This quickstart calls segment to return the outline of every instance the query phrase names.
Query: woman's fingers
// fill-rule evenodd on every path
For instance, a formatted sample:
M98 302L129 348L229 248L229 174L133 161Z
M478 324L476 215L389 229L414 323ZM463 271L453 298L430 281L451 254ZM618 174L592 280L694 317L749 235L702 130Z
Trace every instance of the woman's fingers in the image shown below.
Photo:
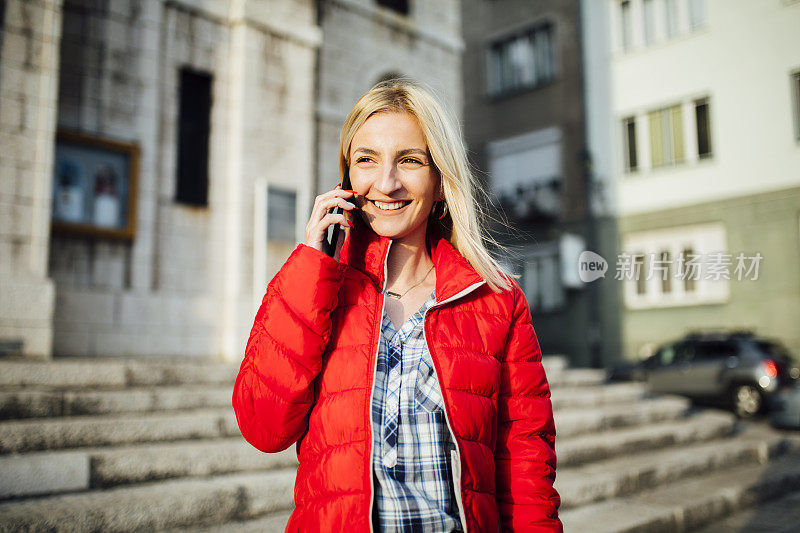
M354 195L353 191L349 191L338 189L334 189L316 197L314 206L312 209L312 219L321 219L326 212L338 205L349 210L356 206L351 202L347 202L346 199Z
M329 227L334 224L341 224L342 227L350 227L350 224L343 213L335 213L331 211L336 207L340 207L346 211L350 211L357 208L355 204L346 200L353 196L355 192L348 190L344 190L337 188L316 197L310 218L306 228L306 242L305 244L321 251L323 243L326 237Z
M323 231L327 231L328 227L334 224L338 223L342 225L342 227L351 227L351 224L347 220L344 214L336 213L329 213L323 218L320 225L324 228Z
M329 211L334 208L338 206L349 211L356 208L355 204L343 198L338 197L334 197L329 199L322 204L324 210Z

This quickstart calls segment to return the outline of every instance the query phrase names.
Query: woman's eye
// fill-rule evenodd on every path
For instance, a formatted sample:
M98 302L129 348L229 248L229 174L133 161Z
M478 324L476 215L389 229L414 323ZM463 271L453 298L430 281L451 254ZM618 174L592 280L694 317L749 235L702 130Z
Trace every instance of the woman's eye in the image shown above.
M367 157L359 157L356 161L357 163L366 162L370 162L371 160Z
M401 161L404 162L408 162L414 164L422 165L422 162L417 159L413 158L405 158Z

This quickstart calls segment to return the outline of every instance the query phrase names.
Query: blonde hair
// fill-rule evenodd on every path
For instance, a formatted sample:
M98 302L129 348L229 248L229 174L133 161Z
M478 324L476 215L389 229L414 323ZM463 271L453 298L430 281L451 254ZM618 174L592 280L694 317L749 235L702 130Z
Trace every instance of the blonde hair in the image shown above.
M441 178L441 191L448 209L447 215L441 220L434 216L429 216L428 227L438 229L485 280L490 288L497 293L511 288L511 276L487 250L486 243L503 248L483 230L485 215L477 199L478 190L485 194L476 184L476 179L470 168L462 136L457 123L437 101L430 91L410 80L397 78L379 82L358 100L344 122L341 132L339 165L340 180L348 173L350 165L350 148L356 132L372 114L387 112L408 112L417 119L437 171Z

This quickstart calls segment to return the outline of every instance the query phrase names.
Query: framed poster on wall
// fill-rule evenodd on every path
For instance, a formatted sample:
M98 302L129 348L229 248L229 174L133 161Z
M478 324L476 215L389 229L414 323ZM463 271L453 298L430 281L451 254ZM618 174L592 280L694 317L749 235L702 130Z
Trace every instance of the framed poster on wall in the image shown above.
M135 214L139 150L138 145L60 129L57 134L54 161L53 192L51 219L53 232L58 233L124 240L132 240L135 233Z

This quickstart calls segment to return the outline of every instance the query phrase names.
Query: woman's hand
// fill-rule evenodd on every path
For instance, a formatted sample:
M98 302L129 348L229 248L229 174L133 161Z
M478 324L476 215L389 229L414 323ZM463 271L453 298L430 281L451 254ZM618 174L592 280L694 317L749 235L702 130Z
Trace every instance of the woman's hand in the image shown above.
M351 227L344 214L336 214L331 211L338 206L347 211L351 211L356 208L355 204L351 203L345 199L354 196L354 191L341 189L339 185L334 189L316 197L310 218L306 228L306 245L323 252L322 246L327 234L328 228L334 224L340 224L342 228ZM336 246L338 251L344 239L343 231L339 236L339 241Z

